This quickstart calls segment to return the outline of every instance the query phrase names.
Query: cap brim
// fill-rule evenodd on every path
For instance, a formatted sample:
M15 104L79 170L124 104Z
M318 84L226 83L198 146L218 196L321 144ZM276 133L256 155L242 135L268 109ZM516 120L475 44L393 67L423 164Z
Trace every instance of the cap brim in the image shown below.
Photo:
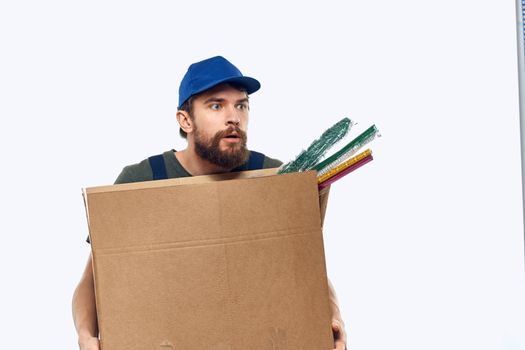
M232 77L227 77L218 81L215 81L202 87L194 92L188 98L197 94L199 94L216 86L225 83L232 83L240 86L246 89L247 94L251 94L255 92L260 89L261 85L260 85L259 81L253 78L244 76L241 77L237 76ZM179 110L182 106L182 105L187 99L178 106Z
M235 76L237 77L225 78L218 81L214 81L214 82L203 87L197 91L195 91L192 95L198 94L210 89L218 85L225 83L233 83L241 86L245 88L247 93L250 94L260 89L260 83L256 79L249 77L245 76L241 77Z
M237 84L246 88L247 93L250 94L255 92L260 89L260 83L256 79L249 77L244 77L236 77L229 79L227 79L219 83L232 83Z

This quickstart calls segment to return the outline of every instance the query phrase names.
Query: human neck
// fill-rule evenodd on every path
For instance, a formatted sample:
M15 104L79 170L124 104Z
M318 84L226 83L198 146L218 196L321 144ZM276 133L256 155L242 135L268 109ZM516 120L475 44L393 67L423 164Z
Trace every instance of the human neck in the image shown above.
M195 151L192 147L188 146L186 149L179 151L175 152L175 156L182 166L187 171L193 176L214 174L227 172L231 170L226 168L221 167L201 158Z

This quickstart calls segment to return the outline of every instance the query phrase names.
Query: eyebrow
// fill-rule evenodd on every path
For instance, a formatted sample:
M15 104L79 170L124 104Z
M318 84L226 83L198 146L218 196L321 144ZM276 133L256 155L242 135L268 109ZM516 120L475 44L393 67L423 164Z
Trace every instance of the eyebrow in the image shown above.
M208 99L204 101L204 104L207 104L211 102L223 102L226 100L223 98L212 97L208 98Z
M211 102L223 102L226 100L223 98L211 97L204 101L204 104L207 104ZM244 98L236 101L236 103L244 103L249 102L249 98L247 97Z

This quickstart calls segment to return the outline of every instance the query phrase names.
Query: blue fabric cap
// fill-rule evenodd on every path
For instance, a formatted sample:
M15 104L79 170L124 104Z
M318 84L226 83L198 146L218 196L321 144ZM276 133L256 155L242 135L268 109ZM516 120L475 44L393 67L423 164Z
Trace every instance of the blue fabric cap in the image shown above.
M222 56L217 56L198 62L191 64L182 80L179 89L179 110L189 97L207 90L219 84L229 82L234 83L246 88L248 95L260 89L260 83L254 78L243 76L241 72L231 63Z

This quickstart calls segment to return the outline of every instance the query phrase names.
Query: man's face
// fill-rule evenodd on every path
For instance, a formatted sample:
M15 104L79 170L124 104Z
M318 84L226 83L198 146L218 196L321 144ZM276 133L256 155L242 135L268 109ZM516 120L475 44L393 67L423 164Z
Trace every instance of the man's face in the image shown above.
M193 140L196 153L202 158L224 168L231 169L241 165L247 161L249 154L247 147L247 137L246 133L249 115L249 106L248 97L246 93L226 84L221 84L193 98L192 111L194 128L193 133Z

